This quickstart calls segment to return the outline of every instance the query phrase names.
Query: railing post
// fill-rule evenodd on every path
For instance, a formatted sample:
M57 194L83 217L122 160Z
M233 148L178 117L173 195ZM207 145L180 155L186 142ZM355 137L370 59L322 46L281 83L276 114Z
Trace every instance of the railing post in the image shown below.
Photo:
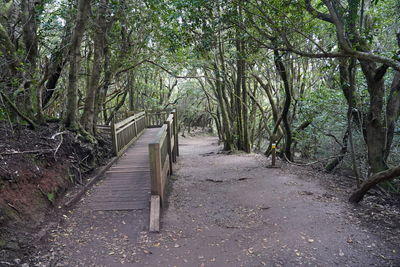
M172 112L173 116L173 123L174 131L175 139L174 137L175 157L175 163L176 161L176 156L179 156L179 150L178 133L178 118L177 111L175 108Z
M173 154L171 141L172 135L171 129L172 125L170 125L174 122L168 121L167 122L167 147L169 158L169 163L170 175L174 174L173 173Z
M138 136L137 125L137 120L134 121L135 137Z
M161 198L161 203L163 199L162 184L162 172L160 144L158 143L150 143L149 146L149 159L150 163L151 185L151 194L154 195L159 195Z
M111 122L111 135L113 148L113 152L115 156L118 156L118 144L117 135L115 127L115 116L114 116Z
M177 157L176 152L177 151L175 139L176 139L176 135L175 120L175 115L176 114L172 113L173 115L173 119L171 123L171 134L174 139L174 143L170 145L172 145L173 146L172 151L172 161L175 162L177 161Z

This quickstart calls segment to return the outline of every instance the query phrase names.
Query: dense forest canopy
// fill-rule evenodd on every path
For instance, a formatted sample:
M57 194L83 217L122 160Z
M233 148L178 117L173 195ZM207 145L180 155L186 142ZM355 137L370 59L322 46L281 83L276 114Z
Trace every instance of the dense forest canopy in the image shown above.
M216 131L226 150L260 151L269 156L272 143L277 143L282 157L287 160L323 160L327 172L340 166L352 170L361 189L352 196L352 201L359 201L367 190L379 182L391 180L400 175L398 163L400 158L398 119L400 112L400 2L396 0L231 0L227 1L185 0L0 0L0 120L12 127L23 124L33 128L55 121L63 128L83 134L95 143L98 124L107 124L133 111L177 107L180 115L182 132L189 131L194 126L209 126ZM388 189L400 191L399 185L394 182L385 184Z

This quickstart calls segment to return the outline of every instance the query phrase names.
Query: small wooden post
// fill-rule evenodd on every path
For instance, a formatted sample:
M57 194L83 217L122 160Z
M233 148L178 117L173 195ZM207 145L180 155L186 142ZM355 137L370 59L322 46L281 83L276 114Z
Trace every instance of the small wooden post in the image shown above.
M275 166L276 160L276 144L274 143L272 143L271 148L271 166Z
M175 144L174 146L175 148L175 152L176 156L179 156L179 151L178 134L178 118L177 111L175 108L172 112L174 116L173 115L174 128L174 132L175 136L174 140ZM176 159L175 160L176 162Z
M118 146L117 135L115 127L115 116L114 116L111 122L111 135L113 148L113 152L115 156L118 156Z
M172 161L175 162L177 161L176 148L177 150L176 144L176 140L175 142L176 136L175 119L175 115L176 114L172 113L173 115L173 119L171 123L171 139L173 136L174 140L174 143L170 145L172 145L173 146L172 151Z

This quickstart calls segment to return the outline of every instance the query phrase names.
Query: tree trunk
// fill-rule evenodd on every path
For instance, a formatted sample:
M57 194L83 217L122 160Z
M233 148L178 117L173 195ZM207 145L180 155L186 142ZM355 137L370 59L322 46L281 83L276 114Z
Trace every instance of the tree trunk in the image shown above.
M241 41L237 38L239 38L237 35L236 40L236 54L237 52L236 59L236 78L235 91L233 96L234 112L236 122L235 125L235 132L237 137L235 141L236 141L236 147L240 150L244 150L243 135L244 135L243 130L243 111L242 106L243 108L242 101L242 85L243 73L244 69L242 57Z
M101 72L101 68L104 55L103 56L104 48L105 37L106 19L105 17L106 13L106 8L108 4L108 0L102 0L100 3L98 13L94 27L93 42L94 40L93 64L91 70L91 74L89 84L86 96L83 114L81 120L82 125L85 130L91 134L94 134L94 120L95 102L96 96L99 90L99 83Z
M51 56L49 61L48 72L48 76L44 78L46 78L46 82L44 88L40 91L42 91L42 108L45 109L48 105L53 96L58 82L61 76L61 73L68 60L69 48L65 45L71 38L71 28L70 23L71 22L67 21L65 27L65 33L57 48L56 48L54 52Z
M37 76L36 72L38 51L37 28L37 22L36 24L37 17L35 5L34 1L28 0L21 0L21 14L23 26L22 28L23 32L23 42L24 40L26 54L25 59L25 64L27 65L27 69L23 72L25 77L23 78L27 80L24 85L24 93L20 95L24 98L20 101L17 97L17 105L29 116L33 116L34 111L32 103L32 96L37 96L33 83L33 82ZM36 108L39 112L39 118L41 124L44 120L41 111L41 107L36 104Z
M384 156L385 160L387 159L391 150L394 134L396 122L398 120L400 113L400 72L395 72L395 74L391 86L391 90L388 98L386 110L387 137L385 151Z
M224 150L228 151L233 150L235 149L233 137L231 131L230 123L228 113L227 107L222 95L223 95L222 86L221 82L218 77L216 83L217 96L220 106L222 121L223 128L224 142Z
M100 114L103 113L103 118L105 123L107 119L107 114L106 109L104 104L108 90L111 80L112 72L110 64L110 50L108 46L108 36L106 35L104 50L103 55L104 53L104 61L103 65L104 79L103 85L99 88L99 91L97 95L96 93L95 108L94 117L93 121L94 125L96 125L99 119ZM103 112L101 112L102 106L103 108Z
M386 134L385 124L383 116L384 96L384 84L383 75L376 67L374 62L368 61L360 61L363 72L367 82L369 95L370 98L369 109L366 120L365 127L366 142L368 149L368 162L372 173L377 173L388 168L385 162Z
M387 136L387 140L385 150L385 160L386 160L390 152L393 139L396 122L400 115L400 72L396 71L394 75L388 100L387 99L386 116ZM400 30L396 34L398 47L400 48ZM400 52L399 50L398 54L399 56Z
M282 120L284 125L285 131L285 148L284 153L288 160L292 161L293 160L291 150L292 140L292 136L289 121L288 122L289 111L291 103L291 92L289 83L288 76L286 69L282 61L281 56L278 51L279 50L274 50L274 59L277 70L283 82L284 86L285 94L285 98L284 107L282 113Z
M66 128L73 130L77 130L79 127L79 123L77 118L78 108L78 90L77 86L78 78L78 72L80 68L80 60L81 54L80 52L82 40L85 30L86 25L90 11L90 0L79 0L75 27L72 34L71 38L70 49L70 67L68 79L68 83L66 100L66 104L63 123Z
M242 64L242 100L241 102L242 106L242 117L243 119L242 124L243 138L242 145L243 143L243 148L242 148L245 152L250 153L251 151L250 139L249 132L249 113L247 103L248 105L248 95L247 91L248 89L246 83L246 62L244 58L244 55L241 56ZM245 53L245 45L244 41L241 41L241 47L242 53Z

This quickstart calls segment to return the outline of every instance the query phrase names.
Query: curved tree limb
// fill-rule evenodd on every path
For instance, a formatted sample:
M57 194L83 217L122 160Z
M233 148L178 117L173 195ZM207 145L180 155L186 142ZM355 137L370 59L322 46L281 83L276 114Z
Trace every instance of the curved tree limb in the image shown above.
M14 110L18 115L19 116L29 124L32 129L33 127L33 129L38 127L38 125L32 120L27 116L21 112L13 102L13 101L6 96L3 92L0 92L0 93L4 100L8 103L12 110Z
M379 183L393 179L400 176L400 165L397 166L389 169L375 174L373 175L362 184L360 188L353 192L349 199L350 202L357 203L361 201L366 193L373 187Z

